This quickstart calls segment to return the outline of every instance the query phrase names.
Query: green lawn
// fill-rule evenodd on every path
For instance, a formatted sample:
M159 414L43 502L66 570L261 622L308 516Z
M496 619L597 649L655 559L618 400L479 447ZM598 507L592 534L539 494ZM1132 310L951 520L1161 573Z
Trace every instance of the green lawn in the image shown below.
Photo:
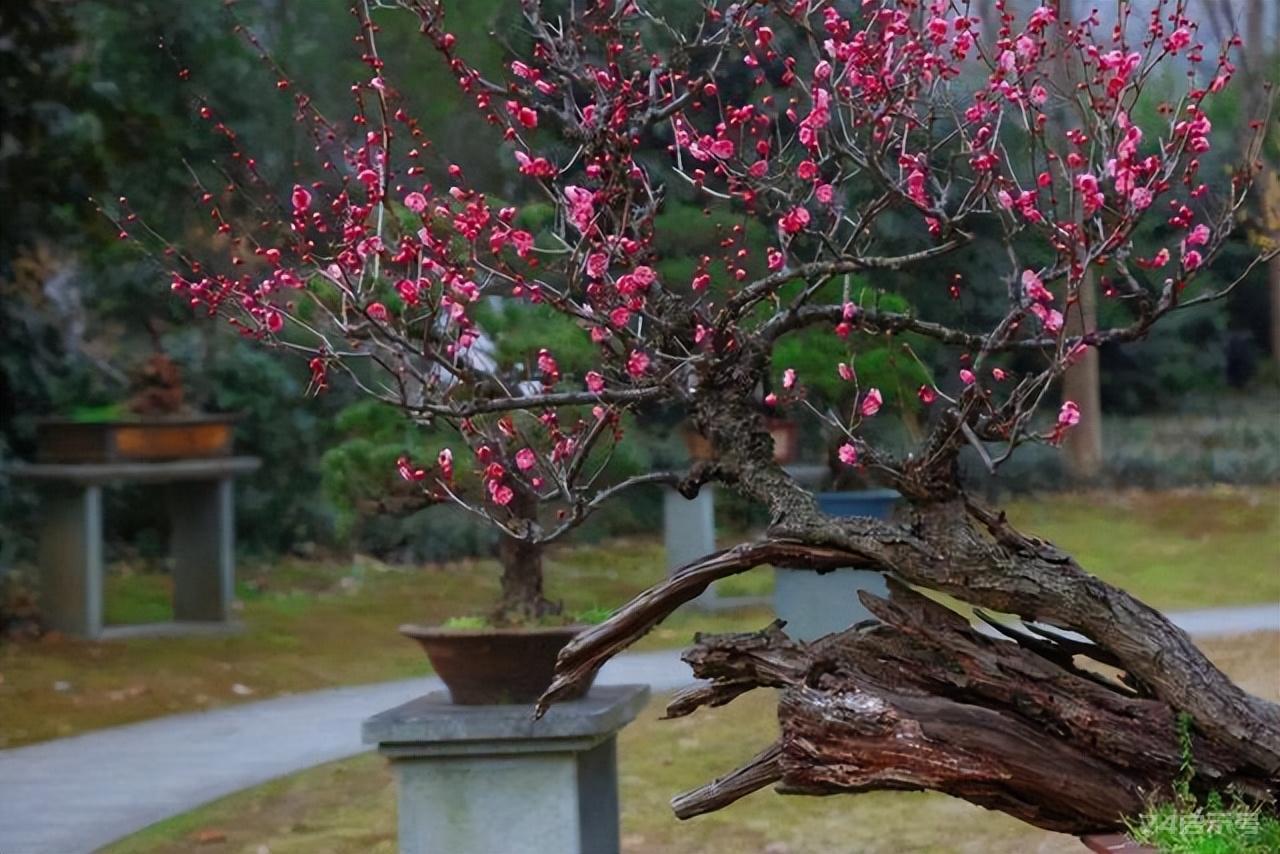
M287 560L242 566L238 593L245 632L237 636L140 639L99 644L54 636L38 642L0 644L0 748L171 713L326 687L413 676L427 671L422 653L394 631L401 622L437 622L450 616L483 610L495 594L498 574L492 560L472 560L415 568L389 566L369 559ZM1280 488L1050 496L1018 500L1008 508L1015 522L1075 553L1086 568L1126 587L1155 606L1174 608L1280 600ZM547 560L547 589L571 611L616 605L660 578L664 565L660 542L641 539L596 546L553 549ZM113 573L108 580L108 621L134 622L166 618L169 614L166 576ZM694 632L757 629L771 618L766 608L715 614L682 611L642 641L642 649L686 644ZM766 568L738 578L731 593L767 594L772 574Z
M216 637L144 638L94 643L53 635L37 642L0 643L0 748L166 714L333 686L419 676L429 671L419 647L397 634L396 627L405 622L440 622L451 616L487 610L496 595L498 571L492 560L466 560L418 568L389 566L367 558L305 561L287 558L273 564L243 566L237 592L243 633ZM608 546L555 549L546 562L549 595L563 600L569 613L620 603L660 578L664 568L661 545L651 541L619 541ZM170 618L168 576L114 572L108 577L106 610L109 623L131 623ZM697 629L724 631L764 625L772 616L764 608L724 614L681 613L643 642L643 648L683 645Z
M1280 600L1280 488L1218 488L1156 492L1128 491L1023 499L1008 504L1009 518L1022 529L1052 541L1072 554L1085 569L1132 592L1150 604L1166 609L1184 609Z
M825 854L829 852L952 854L988 852L1038 852L1042 854L1076 854L1083 849L1075 838L1043 832L959 800L936 794L888 792L824 798L783 797L765 789L719 812L681 823L670 814L669 797L732 769L772 740L776 731L771 691L755 691L721 709L704 710L688 718L660 721L661 697L619 736L623 850L629 854L740 854L745 851L778 854ZM106 849L111 854L180 854L202 839L199 851L286 854L394 852L394 786L382 758L366 755L279 779L161 823ZM1280 634L1270 633L1207 642L1205 651L1246 688L1265 697L1280 698L1280 677L1274 666L1280 651Z

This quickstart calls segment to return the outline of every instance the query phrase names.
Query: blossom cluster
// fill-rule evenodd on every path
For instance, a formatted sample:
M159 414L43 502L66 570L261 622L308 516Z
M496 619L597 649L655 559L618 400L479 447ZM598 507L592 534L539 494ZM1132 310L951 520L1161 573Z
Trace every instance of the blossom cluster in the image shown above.
M1040 427L1030 416L1048 386L1104 334L1068 331L1093 274L1118 281L1138 313L1112 335L1136 337L1172 306L1221 245L1229 218L1211 207L1199 160L1212 144L1206 100L1226 86L1234 70L1225 45L1204 75L1205 50L1181 0L1156 1L1144 28L1097 19L1061 20L1047 3L1020 15L1003 3L993 40L966 5L943 0L865 0L851 9L829 3L709 4L697 32L708 61L690 68L654 45L645 4L636 0L611 11L590 6L553 25L535 3L522 5L533 47L493 80L465 61L438 2L406 2L469 101L499 133L524 198L551 200L555 224L536 229L437 152L375 48L376 24L362 5L360 44L369 77L352 87L357 109L345 132L311 110L304 94L293 95L316 137L317 171L289 179L279 222L236 224L233 201L200 185L197 196L229 247L227 257L210 263L173 252L171 288L196 308L224 316L245 334L306 353L317 390L335 369L416 419L451 425L468 448L480 512L511 506L518 495L559 505L557 519L579 522L594 505L596 461L622 436L621 413L650 404L698 405L698 395L730 377L752 379L761 412L809 411L827 423L848 466L876 455L861 427L888 407L946 405L981 427L986 441L1056 443L1083 415L1073 402ZM998 234L1010 260L994 326L968 328L964 317L920 318L837 286L849 274L915 269L919 288L939 287L958 300L960 288L943 261L982 230ZM764 242L741 224L724 230L720 255L692 258L692 274L667 274L653 231L671 184L742 221L766 223ZM590 368L565 370L549 345L516 362L497 360L483 314L497 305L550 308L575 326L597 354ZM865 341L913 336L956 348L953 365L910 392L860 386L854 364ZM848 352L832 369L850 389L832 410L815 408L795 367L771 364L772 348L786 333L825 325ZM1188 67L1190 87L1156 122L1135 119L1148 81L1161 63ZM437 498L466 501L450 454L430 463L400 459L398 473ZM1144 283L1127 266L1140 220L1161 215L1170 241L1133 264L1167 279ZM234 147L235 135L204 102L198 115ZM1033 367L1001 359L1034 348L1046 357ZM252 160L237 150L232 159L252 179ZM907 251L899 247L903 221L915 232Z

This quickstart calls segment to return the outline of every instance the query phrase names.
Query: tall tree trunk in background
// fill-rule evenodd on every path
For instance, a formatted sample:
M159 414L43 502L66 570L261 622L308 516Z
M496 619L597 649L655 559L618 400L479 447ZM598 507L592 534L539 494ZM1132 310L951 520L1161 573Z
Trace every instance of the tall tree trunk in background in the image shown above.
M1000 26L1000 15L996 7L996 0L979 0L977 7L977 13L981 23L981 31L982 43L990 50L997 38Z
M1101 473L1103 457L1102 408L1100 390L1100 362L1098 350L1090 346L1076 363L1065 372L1062 384L1063 400L1073 400L1080 408L1080 423L1072 430L1068 431L1063 446L1068 475L1074 480L1086 481L1094 479ZM1082 335L1097 329L1097 288L1094 274L1091 270L1086 273L1080 288L1078 305L1071 308L1066 317L1066 331L1069 336Z
M1275 67L1274 59L1264 47L1275 50L1276 27L1268 30L1264 17L1264 0L1250 0L1247 12L1246 33L1252 35L1244 42L1247 53L1247 83L1253 108L1249 117L1261 114L1270 91L1263 88L1269 71ZM1273 158L1268 156L1269 152L1265 147L1261 153L1263 169L1259 179L1258 207L1259 211L1259 226L1264 244L1269 248L1280 245L1280 176ZM1269 341L1274 365L1280 371L1280 256L1271 258L1267 265L1270 305L1270 331ZM1273 116L1270 131L1276 133L1276 122Z
M1237 74L1237 82L1243 97L1243 121L1239 122L1237 145L1242 158L1246 156L1254 134L1249 122L1267 114L1268 99L1273 97L1274 78L1276 42L1280 34L1280 8L1273 8L1274 17L1269 22L1265 11L1275 0L1243 0L1243 22L1234 14L1241 6L1225 3L1210 3L1206 6L1216 39L1225 40L1239 31L1242 38L1242 55ZM1260 154L1262 170L1255 185L1254 198L1249 215L1254 239L1264 250L1280 245L1280 176L1274 156L1277 123L1273 115L1269 130L1272 141L1270 147L1264 146ZM1269 343L1273 362L1280 370L1280 257L1274 257L1267 264L1268 295L1270 304Z
M1280 176L1273 164L1264 160L1263 174L1260 179L1261 189L1262 224L1269 247L1280 246ZM1267 264L1270 304L1270 341L1273 363L1280 374L1280 254L1269 260Z
M1062 383L1063 401L1074 401L1080 408L1080 422L1073 430L1069 431L1064 442L1064 463L1069 479L1076 481L1094 480L1101 472L1103 453L1102 413L1100 387L1100 361L1097 349L1091 347L1086 350L1081 358L1065 372ZM1067 307L1065 314L1066 333L1071 337L1094 331L1097 324L1097 292L1094 271L1086 269L1080 288L1078 304ZM1058 12L1059 21L1074 23L1076 19L1074 0L1060 0ZM1072 75L1064 62L1058 62L1058 90L1065 92L1072 91ZM1059 130L1068 126L1069 118L1065 111L1058 111ZM1064 32L1062 44L1068 43Z

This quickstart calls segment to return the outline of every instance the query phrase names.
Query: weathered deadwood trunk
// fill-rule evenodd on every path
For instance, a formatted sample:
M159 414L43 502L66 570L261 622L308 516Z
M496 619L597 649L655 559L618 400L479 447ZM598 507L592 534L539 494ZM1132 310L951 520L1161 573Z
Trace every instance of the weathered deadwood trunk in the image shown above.
M1045 631L999 627L983 634L954 612L892 580L890 601L863 594L863 602L877 618L808 645L790 640L776 623L759 633L699 637L684 658L703 682L677 694L668 702L668 717L685 716L704 706L720 706L757 687L778 688L779 739L741 767L700 788L674 798L673 809L683 819L717 809L772 783L781 793L819 795L889 789L941 791L1008 814L1048 830L1078 834L1119 829L1150 800L1171 797L1182 759L1177 728L1178 710L1122 671L1077 665L1077 655L1117 664L1104 650ZM1280 793L1280 777L1238 747L1195 730L1193 792L1230 791L1273 810ZM681 599L749 561L803 552L795 544L775 543L728 550L674 577L664 589L682 589ZM651 624L675 601L657 588L622 613L635 622L629 631ZM602 627L561 657L562 682L551 691L572 683L583 653L618 636ZM810 557L811 567L837 560L830 552Z
M778 623L759 633L701 638L685 656L697 676L712 681L675 697L667 709L671 716L689 714L701 705L719 705L759 685L779 689L780 740L730 776L676 799L677 814L687 817L717 807L771 782L783 793L814 794L889 789L944 791L1054 831L1077 832L1121 827L1120 817L1140 811L1148 798L1170 795L1181 764L1175 713L1167 704L1072 664L1072 643L1024 635L1029 646L981 634L955 613L892 581L890 602L864 594L864 602L879 620L806 645L789 640ZM1262 802L1280 793L1276 780L1237 754L1199 736L1193 743L1197 774L1192 784L1203 791L1228 787Z
M907 509L896 522L825 517L810 494L770 461L767 434L740 397L709 397L698 424L717 448L719 473L727 484L772 510L768 537L699 560L643 594L564 648L557 679L541 701L544 708L716 579L779 561L816 570L854 563L879 569L895 580L892 601L866 600L877 620L807 646L793 643L778 631L701 639L687 657L698 675L713 679L672 699L671 716L725 703L759 685L780 689L778 713L782 736L747 765L673 802L679 816L723 807L747 792L775 783L783 793L820 794L887 789L934 789L997 809L1046 829L1080 834L1118 829L1148 801L1170 792L1181 761L1175 721L1183 714L1192 722L1196 790L1232 790L1273 813L1280 793L1280 708L1239 689L1160 613L1091 575L1050 544L1016 531L1002 515L965 496L947 465L947 430L928 455L888 473L887 480L907 498ZM984 636L957 615L898 583L952 594L971 604L1080 633L1088 641L1073 641L1039 629ZM1108 677L1076 665L1078 655L1111 669Z

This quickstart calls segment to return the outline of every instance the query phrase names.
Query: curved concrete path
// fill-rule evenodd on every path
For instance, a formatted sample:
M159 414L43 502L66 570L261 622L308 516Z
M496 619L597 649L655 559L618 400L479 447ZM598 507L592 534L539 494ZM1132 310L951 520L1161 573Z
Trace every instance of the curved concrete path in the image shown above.
M173 715L0 752L0 854L77 854L92 851L161 820L236 791L319 764L352 756L370 748L360 742L360 723L371 715L443 687L438 677L422 678L330 689L229 706L208 711ZM622 655L604 668L597 681L602 684L646 683L656 692L674 690L693 681L677 650Z
M441 687L437 678L423 678L326 690L237 705L204 712L175 715L0 752L0 854L81 854L98 848L160 820L187 811L216 798L309 767L361 753L360 722L368 716ZM671 691L692 681L676 650L625 654L606 665L599 678L600 683L647 683L657 692ZM1195 635L1221 635L1280 629L1280 603L1172 614L1174 621Z

